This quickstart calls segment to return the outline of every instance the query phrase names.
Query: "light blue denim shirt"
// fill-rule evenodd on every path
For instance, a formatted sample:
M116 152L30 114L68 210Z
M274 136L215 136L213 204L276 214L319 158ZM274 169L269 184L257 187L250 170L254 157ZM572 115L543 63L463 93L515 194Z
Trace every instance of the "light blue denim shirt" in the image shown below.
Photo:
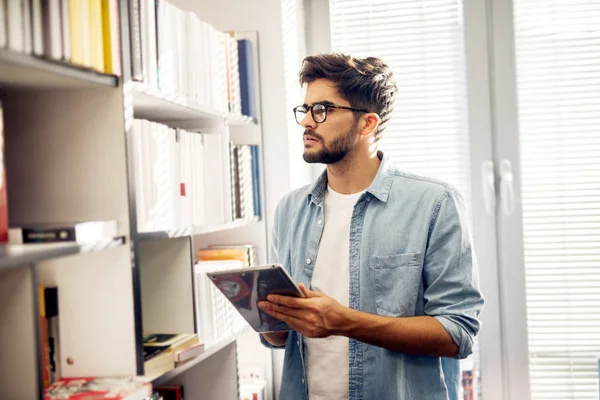
M388 157L380 152L381 164L375 179L355 205L350 226L349 283L349 306L354 309L378 315L395 317L432 316L440 322L459 348L456 359L407 355L349 339L349 399L455 400L458 392L459 360L472 353L474 339L480 328L479 316L484 302L479 289L477 268L467 224L467 217L461 196L452 188L442 182L401 172L392 165ZM323 199L328 184L325 171L316 183L291 192L278 205L275 216L270 261L283 264L295 281L310 285L323 227ZM280 396L281 400L308 399L302 335L292 330L287 338Z

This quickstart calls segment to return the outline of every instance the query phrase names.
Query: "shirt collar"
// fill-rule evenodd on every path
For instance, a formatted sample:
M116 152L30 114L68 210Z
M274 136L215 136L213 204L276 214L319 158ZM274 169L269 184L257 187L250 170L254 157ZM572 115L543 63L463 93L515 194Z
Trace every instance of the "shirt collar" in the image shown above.
M385 155L382 151L378 151L377 155L381 161L377 174L371 184L366 191L379 200L383 202L387 202L394 175L395 175L395 169L390 161L389 156ZM308 203L312 202L319 206L322 202L327 188L327 170L325 170L319 177L313 186L307 197L307 201Z

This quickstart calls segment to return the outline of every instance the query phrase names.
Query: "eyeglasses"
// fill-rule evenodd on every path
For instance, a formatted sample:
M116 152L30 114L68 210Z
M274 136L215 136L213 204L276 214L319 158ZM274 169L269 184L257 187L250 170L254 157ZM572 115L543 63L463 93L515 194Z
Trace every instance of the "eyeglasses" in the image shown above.
M329 109L340 109L351 110L357 112L361 112L368 113L368 110L354 108L352 107L342 106L331 104L316 103L311 106L303 105L298 106L293 109L294 115L297 123L300 124L310 109L313 120L317 123L322 123L326 121L327 116Z

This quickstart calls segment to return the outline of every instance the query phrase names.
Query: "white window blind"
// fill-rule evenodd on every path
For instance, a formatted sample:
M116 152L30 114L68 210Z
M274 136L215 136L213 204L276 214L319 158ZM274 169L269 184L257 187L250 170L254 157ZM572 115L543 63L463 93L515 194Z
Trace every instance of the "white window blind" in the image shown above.
M456 0L330 0L332 50L360 57L377 56L392 67L399 87L394 114L381 140L380 148L391 156L399 168L418 174L436 177L452 184L462 193L466 201L470 203L470 167L466 83L466 70L462 16L462 1Z
M521 158L528 329L532 399L598 399L598 360L600 353L600 0L515 0L514 8Z
M470 137L468 126L466 64L462 0L330 0L330 11L332 50L360 57L377 56L392 67L399 90L397 95L394 114L383 135L379 148L391 156L398 168L417 174L438 178L455 186L463 195L468 206L471 202ZM478 398L479 361L477 345L474 356L463 362L463 370L470 370L473 375L474 391L466 390L465 398Z

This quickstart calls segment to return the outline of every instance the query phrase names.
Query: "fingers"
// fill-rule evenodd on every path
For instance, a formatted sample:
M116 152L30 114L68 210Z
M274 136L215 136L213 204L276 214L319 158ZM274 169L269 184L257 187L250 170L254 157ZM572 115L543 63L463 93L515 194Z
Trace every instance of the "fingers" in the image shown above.
M278 312L278 313L298 318L302 318L306 311L299 309L291 308L284 305L266 302L260 302L259 305L260 308L269 313L272 311Z
M291 315L285 314L281 312L274 310L271 308L265 308L264 311L275 318L287 323L289 326L297 330L299 326L300 327L304 325L303 324L301 320Z
M294 297L275 295L267 296L268 301L275 304L279 304L284 305L288 307L295 308L305 308L306 306L304 303L303 299L294 298Z

